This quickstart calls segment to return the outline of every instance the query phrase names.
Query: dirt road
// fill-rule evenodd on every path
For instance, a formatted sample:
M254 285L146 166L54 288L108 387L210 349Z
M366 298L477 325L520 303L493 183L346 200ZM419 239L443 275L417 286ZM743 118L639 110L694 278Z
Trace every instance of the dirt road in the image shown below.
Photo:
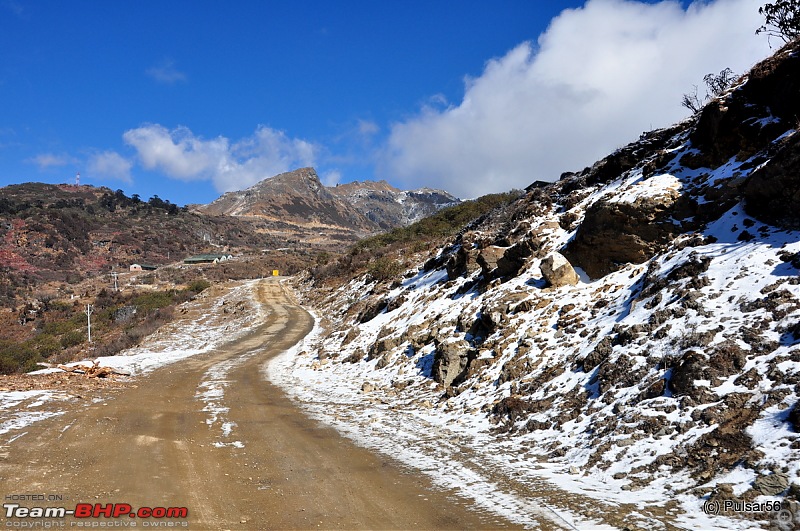
M336 432L307 418L274 386L264 380L260 369L266 360L293 345L312 328L312 318L288 296L278 282L267 280L258 285L259 299L267 312L266 322L248 335L215 351L168 366L140 379L111 399L26 428L27 433L6 450L9 455L0 462L0 483L5 504L13 503L23 507L74 506L78 504L128 504L134 509L142 507L187 507L189 516L164 520L129 518L87 520L66 517L65 527L75 527L79 524L148 527L156 525L203 530L244 529L384 529L501 528L513 526L493 516L472 511L463 500L432 489L428 481L343 439ZM42 520L23 517L4 508L2 527L28 527ZM46 501L48 496L63 497L63 501ZM43 496L45 500L25 499L31 495Z

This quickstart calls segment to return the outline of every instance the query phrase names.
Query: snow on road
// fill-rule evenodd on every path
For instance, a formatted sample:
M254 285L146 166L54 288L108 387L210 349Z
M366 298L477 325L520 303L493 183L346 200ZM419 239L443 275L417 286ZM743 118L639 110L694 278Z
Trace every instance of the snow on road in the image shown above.
M315 354L321 331L319 324L305 340L264 366L264 377L279 385L313 416L363 446L390 456L431 477L438 487L472 500L474 504L527 527L540 520L565 529L614 529L597 521L569 510L565 498L580 504L594 503L599 511L622 505L642 509L641 524L657 530L665 526L652 520L645 510L662 503L656 496L665 490L649 489L620 493L617 488L605 488L591 475L565 473L562 467L528 457L536 442L492 437L486 415L464 415L462 410L449 410L414 400L387 397L385 393L371 395L362 391L363 378L344 377L337 371L320 371L313 365L320 362ZM187 304L183 317L158 331L139 346L114 357L100 359L98 363L140 375L191 356L207 352L224 342L244 334L264 319L254 295L255 281L212 288ZM0 392L0 448L24 436L26 425L63 414L66 409L87 404L86 400L62 391ZM215 367L198 391L198 398L204 400L211 424L218 425L225 440L234 427L224 420L224 411L215 410L216 400L224 390L227 367ZM688 528L717 529L746 529L746 522L706 517L694 501L686 498L686 514L672 521ZM435 273L414 279L422 290L438 283ZM419 384L419 396L435 396L434 382ZM389 386L391 382L376 382L374 372L369 377L374 385ZM223 444L237 446L238 441L227 441Z
M590 504L599 516L623 506L632 511L643 528L667 529L664 523L653 519L648 510L659 510L666 500L662 488L620 492L617 482L608 477L609 485L601 484L595 476L565 472L561 466L529 458L528 450L537 444L529 440L523 448L518 439L493 437L490 433L491 426L485 415L465 415L459 410L446 410L421 402L402 399L372 398L361 389L361 379L335 371L319 369L315 355L322 330L317 319L315 329L301 342L264 365L263 372L266 378L282 388L314 418L332 427L358 444L397 460L414 470L428 475L438 487L472 500L475 505L526 527L537 528L535 522L548 521L557 528L587 530L610 530L615 528L567 509L572 504ZM685 514L670 519L679 528L712 530L757 529L752 523L705 515L695 499L687 496L677 502L684 506ZM356 365L344 364L343 370L356 371ZM429 390L432 397L435 385L432 381Z
M263 373L268 380L280 386L314 418L332 427L358 444L398 460L408 466L430 476L436 485L446 491L452 490L474 502L477 506L524 526L536 521L546 520L556 527L567 529L615 529L550 506L540 500L534 501L502 488L493 476L493 469L484 462L475 462L479 456L472 452L468 455L460 453L470 445L472 449L483 444L480 435L488 426L486 419L472 419L472 424L443 415L438 411L407 407L401 404L367 400L353 379L338 378L330 372L319 372L311 366L312 357L302 355L318 341L321 330L315 315L316 327L305 339L264 366Z
M95 360L102 366L108 366L137 376L196 355L208 352L224 343L240 337L262 322L263 316L261 307L255 299L254 287L258 280L214 285L181 306L181 317L161 328L137 346L111 357L102 357ZM8 444L22 435L25 427L42 420L63 414L65 409L87 404L86 400L76 394L59 390L33 390L29 391L0 391L0 440L0 446ZM43 374L62 371L55 369L44 369L30 374ZM74 364L91 364L91 360L85 360Z

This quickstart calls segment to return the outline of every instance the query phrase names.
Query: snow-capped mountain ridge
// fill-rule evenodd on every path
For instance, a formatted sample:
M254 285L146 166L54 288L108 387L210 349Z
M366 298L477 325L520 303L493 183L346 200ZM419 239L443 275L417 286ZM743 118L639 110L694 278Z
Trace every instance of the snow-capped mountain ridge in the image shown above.
M356 181L328 188L332 194L352 204L369 219L384 229L409 225L441 209L460 203L459 199L444 191L427 188L408 191L403 191L390 185L385 181Z
M227 192L210 204L194 206L196 210L207 214L246 217L257 217L277 223L292 224L302 227L332 227L360 236L407 225L442 208L458 203L459 199L441 190L426 189L405 191L395 188L385 181L356 181L335 186L324 186L313 168L301 168L265 179L243 191Z

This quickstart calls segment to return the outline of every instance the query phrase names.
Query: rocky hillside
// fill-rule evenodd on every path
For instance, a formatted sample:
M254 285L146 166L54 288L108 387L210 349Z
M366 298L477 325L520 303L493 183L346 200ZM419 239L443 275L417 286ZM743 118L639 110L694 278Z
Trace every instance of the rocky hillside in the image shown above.
M737 518L747 516L782 529L800 525L800 337L800 134L800 44L794 43L762 63L694 117L671 128L654 131L580 172L564 174L553 184L535 183L521 199L470 224L448 245L430 252L398 252L395 257L402 274L382 281L366 274L332 286L309 277L297 287L322 318L320 336L295 362L295 371L304 371L305 393L325 401L328 414L362 423L361 432L383 434L398 454L427 449L439 468L469 467L474 475L499 479L549 506L591 521L638 529L667 528L746 528ZM792 502L794 524L774 510L706 517L701 506L727 500ZM441 427L435 444L422 437L403 439L402 415ZM597 502L617 508L597 513Z
M85 278L108 273L114 268L126 270L132 262L159 265L180 260L191 254L228 249L235 253L285 247L286 241L249 221L232 217L212 216L189 212L157 197L146 201L101 187L29 183L0 188L0 305L13 308L32 292L50 289L48 282L73 284Z
M445 207L457 204L461 201L445 191L426 188L410 191L403 191L392 186L385 181L356 181L327 188L333 195L348 202L383 230L387 230L397 227L407 226L423 218L431 215Z
M313 168L303 168L265 179L244 191L228 192L210 204L195 207L197 211L209 214L243 217L257 217L279 225L296 226L313 230L320 229L333 228L358 235L365 235L375 230L375 226L351 205L332 195L322 184Z
M258 218L270 225L271 230L288 234L296 232L298 239L305 241L313 237L353 242L361 237L392 228L407 225L444 207L458 203L458 199L442 191L426 189L404 192L384 182L354 182L332 187L324 187L313 168L303 168L265 179L244 191L229 192L207 205L194 206L193 210L208 214Z

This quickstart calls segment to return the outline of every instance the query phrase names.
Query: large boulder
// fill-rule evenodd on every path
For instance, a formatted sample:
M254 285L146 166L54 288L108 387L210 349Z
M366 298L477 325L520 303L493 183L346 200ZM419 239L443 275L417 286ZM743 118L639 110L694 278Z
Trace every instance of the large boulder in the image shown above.
M452 280L462 276L468 276L482 268L478 262L479 251L476 249L468 249L462 246L446 261L445 265L449 279Z
M362 324L369 322L387 309L388 301L384 299L380 299L367 304L363 310L359 314L357 318L358 322Z
M481 268L483 274L485 278L489 278L491 273L496 269L498 262L503 256L505 252L505 248L494 246L488 246L487 248L481 249L477 258L477 262Z
M477 351L471 348L468 342L462 340L454 341L441 341L436 338L434 358L432 369L432 376L435 381L442 384L446 387L458 382L463 378L467 371L470 362L477 357Z
M698 380L706 380L710 378L708 363L706 356L700 352L692 350L684 353L675 367L673 367L669 375L668 387L673 394L677 396L688 396L700 403L705 403L709 401L710 393L706 387L701 385L697 385Z
M551 287L558 287L568 285L575 285L579 282L579 277L570 263L562 254L556 252L543 259L540 266L542 274L545 279Z
M628 263L643 263L662 250L679 234L695 228L694 222L679 223L675 221L694 217L697 211L697 203L677 190L667 187L657 193L652 192L631 198L624 196L614 196L596 202L587 209L585 216L574 238L562 252L572 264L582 268L591 278L599 278L623 267Z
M795 432L800 432L800 401L797 401L789 413L787 419L790 424Z
M494 274L495 278L511 278L517 276L522 268L526 265L527 261L541 246L540 242L536 240L529 240L525 239L520 241L506 249L501 257L497 262L497 268Z
M501 301L499 304L485 305L481 308L474 320L469 326L467 332L469 337L473 344L480 344L501 327L507 316L510 310L510 305ZM460 326L464 326L467 322L466 316L462 315L459 319Z
M789 479L787 475L779 472L767 475L761 475L757 477L753 483L754 490L760 494L766 496L775 496L787 490L790 485Z
M536 239L524 239L512 245L505 247L494 245L483 248L477 254L475 261L480 267L484 278L488 280L495 279L508 279L517 276L527 263L528 259L540 249L541 243ZM451 268L456 272L468 268L473 255L461 256L457 254L448 270L448 275Z
M390 351L400 345L401 341L398 337L385 337L377 340L370 348L367 356L367 360L372 360L377 358Z

